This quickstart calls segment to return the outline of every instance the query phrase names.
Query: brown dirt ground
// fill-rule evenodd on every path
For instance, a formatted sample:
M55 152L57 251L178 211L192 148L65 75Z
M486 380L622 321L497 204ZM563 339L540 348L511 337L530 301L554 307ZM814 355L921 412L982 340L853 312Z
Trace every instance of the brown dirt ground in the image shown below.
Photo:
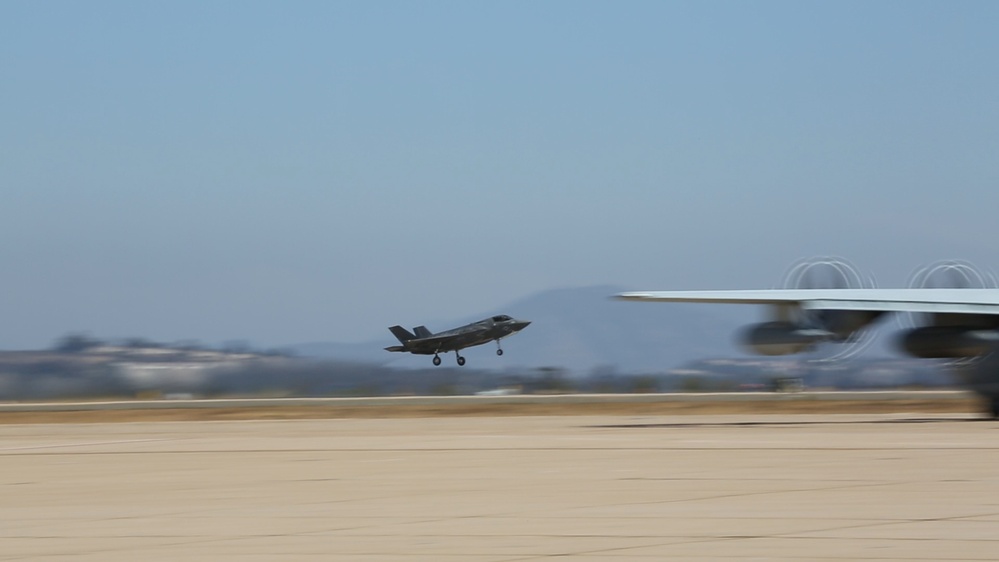
M890 400L878 401L794 400L778 399L770 401L740 402L587 403L581 404L500 404L466 405L462 404L429 406L404 404L388 406L326 406L164 409L43 412L0 412L0 424L55 423L100 423L125 422L303 419L369 418L409 418L483 416L492 417L501 416L640 415L796 414L863 413L979 413L982 406L973 398L941 400Z

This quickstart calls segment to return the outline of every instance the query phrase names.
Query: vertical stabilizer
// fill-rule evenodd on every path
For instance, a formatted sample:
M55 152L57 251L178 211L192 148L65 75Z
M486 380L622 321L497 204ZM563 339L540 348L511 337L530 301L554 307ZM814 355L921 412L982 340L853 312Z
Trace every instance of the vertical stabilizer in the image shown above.
M389 329L402 344L408 341L416 338L416 336L404 328L400 326L396 325L389 328Z
M429 329L421 325L422 326L414 327L414 331L417 338L422 338L431 337L433 334Z

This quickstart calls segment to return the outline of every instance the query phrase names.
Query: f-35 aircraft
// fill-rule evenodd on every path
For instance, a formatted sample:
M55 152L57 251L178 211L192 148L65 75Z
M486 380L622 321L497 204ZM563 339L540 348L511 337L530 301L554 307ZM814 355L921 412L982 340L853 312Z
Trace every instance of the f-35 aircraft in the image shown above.
M889 313L914 313L919 319L902 332L899 341L902 350L914 357L959 360L955 364L957 374L963 384L984 398L991 418L999 418L999 288L963 288L921 287L900 289L854 288L796 288L761 290L626 292L614 296L620 300L643 301L748 304L766 305L771 311L771 320L749 326L742 334L742 343L750 350L761 355L784 355L810 351L827 342L846 344L856 342L865 328Z
M442 363L439 354L454 351L459 366L465 365L466 359L458 353L462 349L495 341L497 345L496 355L503 355L500 340L516 333L528 326L530 322L515 319L506 315L499 315L450 330L434 333L424 326L415 327L413 333L398 325L389 328L402 345L386 347L387 352L406 352L423 355L434 355L433 364L438 366Z

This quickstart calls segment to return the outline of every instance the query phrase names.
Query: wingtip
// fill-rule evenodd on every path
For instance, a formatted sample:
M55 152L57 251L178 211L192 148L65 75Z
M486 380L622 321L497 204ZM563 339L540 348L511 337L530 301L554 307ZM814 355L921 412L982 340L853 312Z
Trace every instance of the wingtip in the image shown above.
M625 292L613 295L609 298L616 300L639 300L647 295L646 293L638 292Z

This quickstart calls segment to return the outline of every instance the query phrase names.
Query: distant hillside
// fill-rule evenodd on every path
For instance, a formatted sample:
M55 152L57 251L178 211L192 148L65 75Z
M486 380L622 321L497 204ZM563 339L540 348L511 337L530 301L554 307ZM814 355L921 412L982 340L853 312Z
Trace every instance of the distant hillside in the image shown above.
M714 306L675 304L635 303L611 300L609 296L626 289L613 286L584 287L548 290L491 310L487 310L437 326L428 326L434 330L443 330L499 313L509 314L533 322L524 332L503 341L505 356L496 357L494 344L464 350L470 366L489 369L535 368L548 366L565 368L577 375L586 375L597 369L606 372L630 373L663 371L690 361L711 357L742 355L732 339L740 326L756 318L754 307ZM429 357L387 353L382 348L396 343L386 331L386 337L362 344L314 343L291 346L292 350L301 356L378 362L398 367L426 367ZM454 355L445 356L445 365L453 362Z

